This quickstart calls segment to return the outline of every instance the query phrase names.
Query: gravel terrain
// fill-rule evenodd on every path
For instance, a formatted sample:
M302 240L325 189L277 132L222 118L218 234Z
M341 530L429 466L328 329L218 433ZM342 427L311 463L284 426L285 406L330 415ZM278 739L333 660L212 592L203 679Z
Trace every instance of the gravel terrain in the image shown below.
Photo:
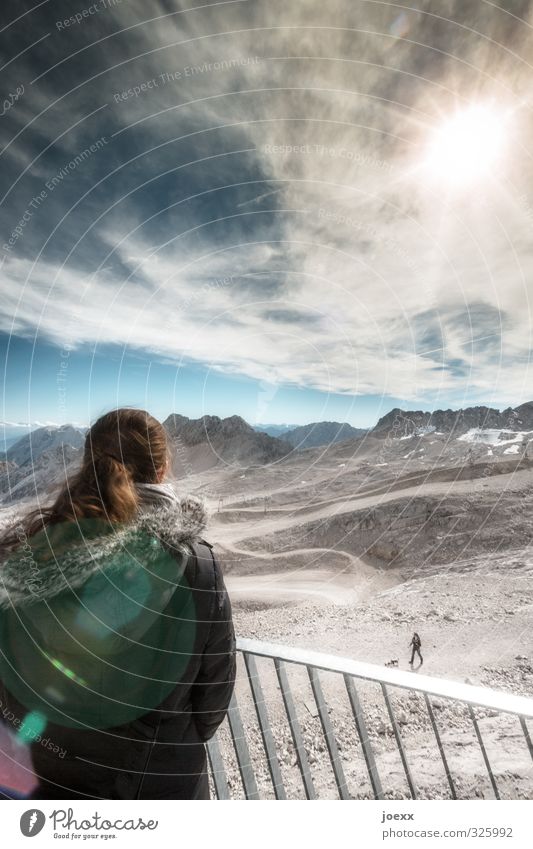
M533 551L531 547L533 504L533 446L530 433L466 432L459 439L435 432L389 439L372 436L297 452L265 466L215 466L204 460L175 485L181 491L202 496L211 515L207 534L223 563L238 635L340 656L376 665L378 671L391 659L416 680L417 674L487 687L533 698ZM467 706L436 697L430 700L447 761L448 777L423 694L390 686L390 699L416 795L422 798L492 798L494 792ZM474 715L502 798L533 798L533 760L517 717L477 708ZM319 673L338 747L337 776L346 793L356 798L373 798L373 791L342 675ZM411 792L380 684L360 681L356 686L384 797L405 799ZM338 789L308 677L302 667L291 666L288 673L316 795L322 798L338 798ZM257 668L286 792L292 799L306 796L272 661L257 658ZM240 658L237 696L260 796L273 797L274 792L244 664ZM243 798L243 787L225 722L219 734L233 797ZM424 665L409 668L409 645L414 630L421 634ZM30 502L20 502L0 511L0 526Z
M223 499L212 497L211 535L224 562L238 635L355 659L380 666L397 658L398 668L411 673L409 644L414 630L422 636L423 674L533 697L533 552L530 547L533 498L533 474L526 456L530 443L524 442L520 455L509 460L504 447L471 446L465 441L428 437L394 442L386 467L377 467L376 445L348 453L348 443L308 452L279 468L277 490L271 468L238 476L227 472ZM451 789L422 694L390 687L391 701L417 796L429 798L495 798L468 706L439 699L430 699L450 772ZM474 712L501 798L533 798L533 762L518 718L477 707ZM385 798L406 798L410 790L381 688L376 684L360 682L357 687ZM373 798L373 792L342 676L321 672L321 680L337 740L346 793L356 798ZM338 798L338 790L309 682L302 669L292 666L290 681L316 792L321 798ZM270 661L259 658L257 664L286 791L291 799L305 796L278 683ZM273 789L245 669L241 664L237 692L260 795L273 798ZM233 796L241 799L244 790L225 726L220 734ZM421 457L405 463L398 442L417 445Z

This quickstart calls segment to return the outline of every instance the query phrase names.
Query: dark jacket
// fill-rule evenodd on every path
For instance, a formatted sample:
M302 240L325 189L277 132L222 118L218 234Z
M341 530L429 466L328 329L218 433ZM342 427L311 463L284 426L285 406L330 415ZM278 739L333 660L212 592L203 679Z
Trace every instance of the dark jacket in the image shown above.
M58 524L32 537L0 566L0 717L11 733L29 744L37 784L31 798L209 798L205 744L225 717L235 682L235 638L230 604L221 571L209 545L200 541L205 522L204 510L196 499L176 500L162 486L143 487L143 509L136 523L111 528L100 519Z

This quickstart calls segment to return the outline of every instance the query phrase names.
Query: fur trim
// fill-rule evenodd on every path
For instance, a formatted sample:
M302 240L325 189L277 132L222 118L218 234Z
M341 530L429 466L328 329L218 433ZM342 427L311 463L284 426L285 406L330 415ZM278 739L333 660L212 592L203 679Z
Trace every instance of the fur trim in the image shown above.
M198 499L189 496L171 504L164 504L145 510L141 515L137 523L138 528L156 536L165 544L172 546L199 538L206 525L207 518L203 503Z
M110 573L114 570L123 568L127 564L134 568L143 567L157 575L162 547L172 554L182 569L176 569L176 580L185 566L188 552L187 546L200 538L207 521L205 508L199 499L189 496L182 499L169 497L167 492L159 497L152 492L149 496L142 495L140 515L128 525L109 528L100 520L85 519L77 523L63 523L50 527L26 541L0 565L0 609L18 605L26 605L51 599L67 589L78 589L96 572Z

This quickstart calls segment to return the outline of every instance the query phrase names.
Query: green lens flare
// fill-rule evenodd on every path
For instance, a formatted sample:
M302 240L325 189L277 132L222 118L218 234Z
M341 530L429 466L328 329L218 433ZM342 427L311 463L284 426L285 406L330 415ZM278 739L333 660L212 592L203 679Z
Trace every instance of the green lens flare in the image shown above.
M89 575L79 587L67 586L55 595L4 613L0 620L0 676L4 685L25 709L25 715L43 715L48 724L74 728L113 728L133 721L161 705L178 685L189 682L197 656L204 648L198 643L196 594L189 582L187 569L191 555L186 545L169 551L153 534L135 526L120 536L99 519L82 519L77 523L57 524L53 541L53 554L57 561L57 570L68 577L74 562ZM51 543L48 537L37 534L32 539L32 550L37 563L49 563ZM33 729L28 728L27 737L31 737Z
M47 724L47 719L43 714L37 711L31 711L23 720L17 733L17 738L20 742L27 743L32 742L36 737L40 736Z
M56 669L63 673L66 677L85 687L88 686L86 681L82 678L77 675L72 670L67 667L60 661L52 657L45 652L43 653Z

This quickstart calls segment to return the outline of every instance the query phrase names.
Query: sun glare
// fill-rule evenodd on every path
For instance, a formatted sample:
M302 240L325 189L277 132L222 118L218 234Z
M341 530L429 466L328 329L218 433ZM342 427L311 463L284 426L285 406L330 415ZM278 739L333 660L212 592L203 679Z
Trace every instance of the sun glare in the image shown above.
M497 162L503 146L504 136L504 118L489 107L478 105L458 113L435 130L430 143L425 164L432 175L445 181L460 184L468 183L473 180L490 174Z

